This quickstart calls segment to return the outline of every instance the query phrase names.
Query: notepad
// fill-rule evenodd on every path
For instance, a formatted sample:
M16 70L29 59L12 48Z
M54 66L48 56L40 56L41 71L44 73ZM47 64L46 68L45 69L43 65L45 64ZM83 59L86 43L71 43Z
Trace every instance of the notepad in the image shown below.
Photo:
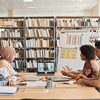
M25 92L48 92L48 89L42 88L44 89L25 89L24 93Z
M77 88L79 86L76 84L65 84L60 83L56 84L56 87L59 88L61 87L62 88Z
M17 87L5 86L0 86L0 95L15 95L15 93L20 89Z

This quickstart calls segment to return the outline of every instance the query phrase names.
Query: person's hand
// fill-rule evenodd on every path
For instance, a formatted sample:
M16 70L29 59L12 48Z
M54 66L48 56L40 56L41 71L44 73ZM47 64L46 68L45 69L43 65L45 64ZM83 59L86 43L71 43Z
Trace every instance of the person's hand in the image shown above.
M62 72L61 70L62 75L67 75L69 73L67 72L62 70Z
M17 76L17 80L24 80L25 78L25 76L21 75L20 74L18 78Z
M87 79L87 77L85 75L81 74L79 74L79 78L77 79Z
M72 84L82 84L83 79L80 79L75 82Z
M62 68L65 70L63 71L70 72L71 72L71 69L67 66Z
M10 86L14 86L15 85L13 81L12 77L8 76L10 77L7 77L9 81L8 84Z

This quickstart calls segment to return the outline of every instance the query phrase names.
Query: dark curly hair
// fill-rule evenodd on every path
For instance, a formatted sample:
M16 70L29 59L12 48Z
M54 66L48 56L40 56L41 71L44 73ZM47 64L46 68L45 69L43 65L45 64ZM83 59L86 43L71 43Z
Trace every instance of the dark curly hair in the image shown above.
M95 44L95 48L96 46L99 50L100 48L100 41L97 41Z
M86 59L90 60L95 59L95 48L93 46L89 45L82 45L80 48L81 54L83 54L86 58Z

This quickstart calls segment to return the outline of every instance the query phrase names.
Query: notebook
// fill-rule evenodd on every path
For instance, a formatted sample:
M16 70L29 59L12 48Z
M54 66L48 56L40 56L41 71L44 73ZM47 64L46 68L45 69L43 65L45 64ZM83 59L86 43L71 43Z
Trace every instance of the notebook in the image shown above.
M25 76L25 80L28 81L37 81L43 78L43 77L34 76L30 75L26 75L28 76Z
M0 86L0 95L15 95L15 93L20 89L17 87L5 86Z
M54 68L54 62L38 62L37 65L37 75L54 75L55 73L55 68L54 70L55 66Z
M26 91L23 92L48 92L48 89L42 88L38 89L40 88L35 89L37 88L33 89L30 89L32 88L28 89L30 88L24 90Z

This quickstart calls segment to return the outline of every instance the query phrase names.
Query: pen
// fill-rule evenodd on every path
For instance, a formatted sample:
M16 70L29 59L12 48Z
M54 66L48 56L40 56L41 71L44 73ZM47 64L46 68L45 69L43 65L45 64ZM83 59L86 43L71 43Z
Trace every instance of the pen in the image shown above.
M71 84L69 83L62 83L65 84Z
M57 69L55 70L62 71L58 69Z
M79 74L78 77L77 76L76 80L79 78ZM83 73L82 71L81 74Z

